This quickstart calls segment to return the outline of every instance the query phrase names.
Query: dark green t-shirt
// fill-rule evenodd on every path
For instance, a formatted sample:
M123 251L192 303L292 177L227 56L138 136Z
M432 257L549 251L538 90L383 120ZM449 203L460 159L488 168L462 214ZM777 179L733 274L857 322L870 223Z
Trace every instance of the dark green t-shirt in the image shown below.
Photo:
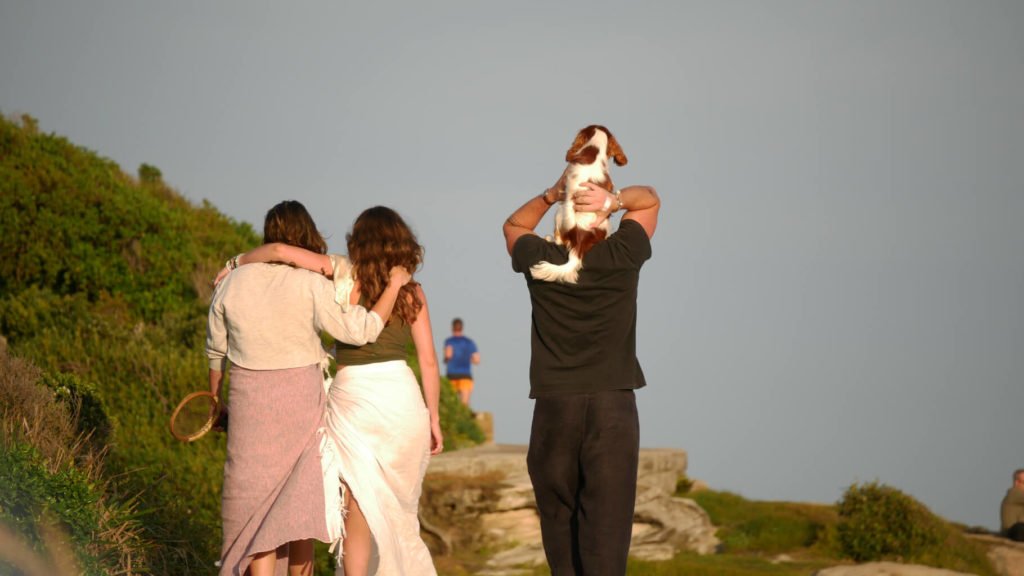
M562 264L568 260L566 248L534 235L524 235L515 242L512 255L513 270L524 274L530 294L532 307L531 362L530 368L531 398L617 389L635 389L645 386L645 379L636 356L636 325L639 269L651 255L650 240L642 226L633 220L623 220L617 231L585 254L577 285L534 280L528 271L531 266L541 261Z

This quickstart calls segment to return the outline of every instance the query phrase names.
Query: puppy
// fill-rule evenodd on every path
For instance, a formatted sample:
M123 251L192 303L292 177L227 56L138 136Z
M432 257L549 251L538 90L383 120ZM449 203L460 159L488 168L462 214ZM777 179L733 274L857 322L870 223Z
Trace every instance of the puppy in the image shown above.
M600 217L596 212L576 212L572 195L583 182L592 182L610 191L614 189L608 170L608 159L613 158L617 165L624 166L628 161L619 144L606 127L592 124L580 131L566 154L567 167L564 182L563 197L555 216L554 242L568 247L568 262L558 265L543 261L532 266L530 270L533 278L544 281L574 284L578 281L578 276L584 254L598 242L606 238L610 230L610 223L606 217L599 225L594 225Z

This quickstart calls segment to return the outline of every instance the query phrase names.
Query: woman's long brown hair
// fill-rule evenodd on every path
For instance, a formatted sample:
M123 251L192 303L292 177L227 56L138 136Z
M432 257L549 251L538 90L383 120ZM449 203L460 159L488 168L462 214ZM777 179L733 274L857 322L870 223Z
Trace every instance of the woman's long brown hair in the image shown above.
M287 200L279 203L270 209L265 216L264 231L264 244L277 242L299 247L320 254L326 254L328 245L318 230L312 218L306 209L300 202L293 200Z
M357 218L350 233L346 235L348 252L361 292L371 306L379 299L388 281L390 269L394 266L403 266L411 273L415 273L421 265L424 252L410 228L394 210L380 205L366 210ZM416 283L410 282L401 289L392 315L402 318L407 324L412 324L424 304L416 297Z

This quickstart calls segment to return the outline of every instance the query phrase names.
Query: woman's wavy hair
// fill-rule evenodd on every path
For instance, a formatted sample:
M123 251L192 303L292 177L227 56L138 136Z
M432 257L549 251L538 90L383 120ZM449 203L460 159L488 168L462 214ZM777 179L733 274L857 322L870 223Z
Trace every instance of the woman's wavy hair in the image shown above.
M356 220L350 233L346 235L348 254L362 293L371 305L378 301L389 279L389 271L394 266L403 266L411 273L415 273L422 264L424 251L411 230L398 213L388 207L376 206L364 211ZM401 288L392 316L398 317L411 325L424 305L416 295L416 283L410 282Z
M263 243L267 244L277 242L300 247L319 254L327 254L327 245L307 210L300 202L293 200L287 200L279 203L268 211L265 218Z

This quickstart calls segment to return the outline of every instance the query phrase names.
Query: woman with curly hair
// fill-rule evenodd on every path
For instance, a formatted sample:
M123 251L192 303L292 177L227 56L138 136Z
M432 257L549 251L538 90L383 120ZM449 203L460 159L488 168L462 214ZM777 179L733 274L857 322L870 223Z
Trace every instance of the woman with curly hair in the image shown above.
M342 562L347 576L369 574L436 575L430 555L419 534L418 502L429 457L441 452L443 445L438 413L440 379L426 299L422 287L413 280L401 289L390 319L376 341L359 347L339 342L335 348L338 370L328 392L327 424L337 450L335 464L347 496ZM348 257L322 255L284 244L267 244L238 257L238 265L256 262L284 262L333 277L337 302L345 309L351 305L371 306L383 295L393 265L414 271L422 264L423 250L410 228L395 211L378 205L361 213L347 237ZM415 346L423 383L423 396L406 359L406 345L411 338ZM375 543L377 554L370 558Z

